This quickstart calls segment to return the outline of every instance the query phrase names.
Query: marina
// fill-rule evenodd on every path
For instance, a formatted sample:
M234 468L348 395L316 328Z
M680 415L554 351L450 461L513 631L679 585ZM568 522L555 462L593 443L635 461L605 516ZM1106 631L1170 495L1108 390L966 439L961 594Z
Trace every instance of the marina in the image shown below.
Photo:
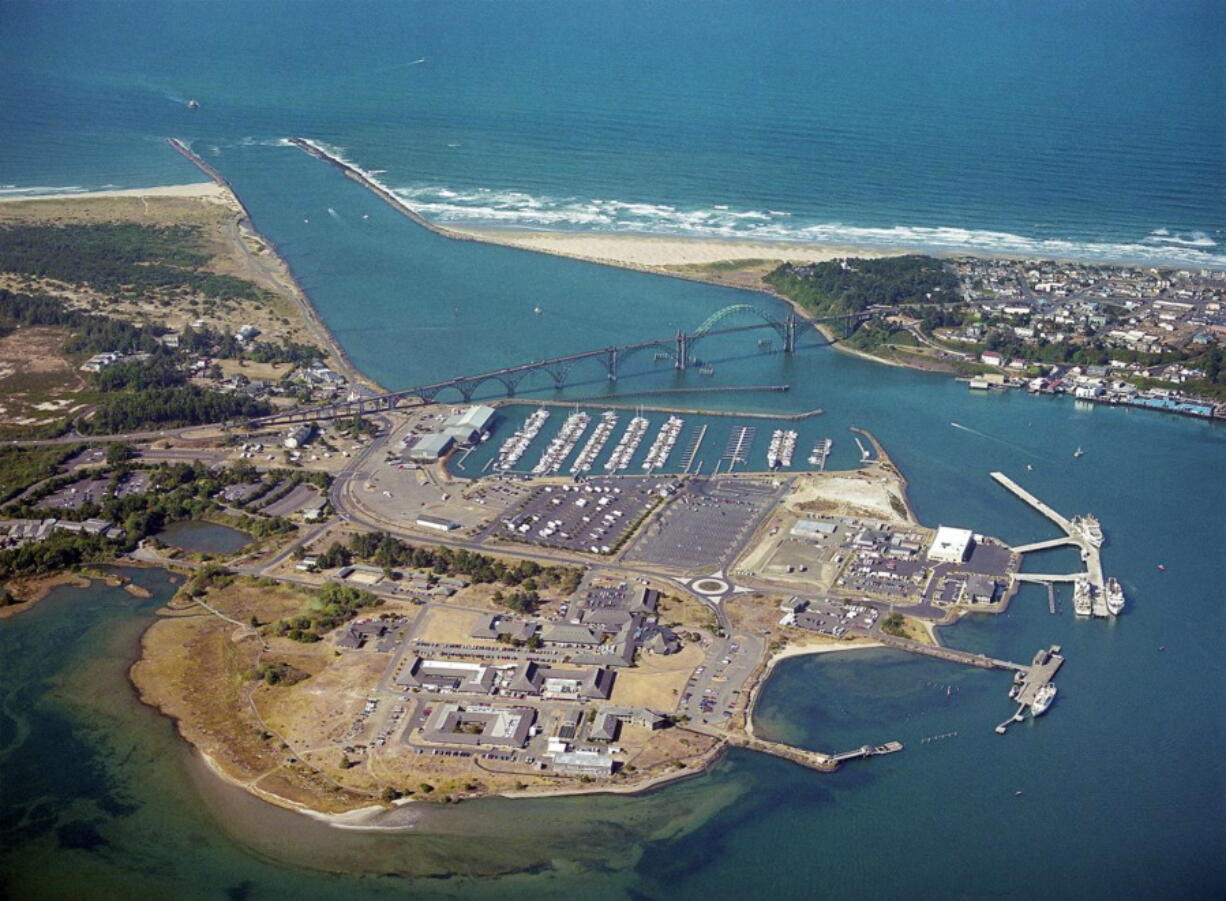
M684 425L684 420L676 416L670 416L668 420L661 426L647 453L642 466L649 473L666 465L669 458ZM693 453L696 453L701 441L701 432L693 447ZM687 472L693 455L692 452L685 468Z
M605 463L605 469L610 472L624 470L628 468L649 426L649 420L638 414L631 420L627 429Z
M809 465L815 467L820 471L825 471L826 462L834 442L830 439L822 439L815 444L808 458Z
M579 441L591 420L590 415L581 410L576 410L567 417L562 426L543 452L540 458L532 470L533 475L546 475L555 474L560 471L565 461Z
M537 436L550 416L550 411L542 406L532 413L520 428L515 431L501 446L498 457L494 463L494 468L501 471L513 469L528 447Z
M738 463L746 463L756 435L756 428L751 426L741 426L734 429L725 448L722 459L727 461L729 465L729 471Z
M570 467L570 473L585 473L591 470L594 461L602 451L616 427L618 420L617 414L612 411L605 411L588 439Z

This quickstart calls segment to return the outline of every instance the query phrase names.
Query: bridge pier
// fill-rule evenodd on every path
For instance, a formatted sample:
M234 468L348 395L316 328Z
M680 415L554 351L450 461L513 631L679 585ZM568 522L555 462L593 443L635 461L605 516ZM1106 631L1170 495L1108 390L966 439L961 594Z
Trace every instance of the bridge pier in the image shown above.
M682 371L687 370L689 345L690 337L683 332L679 330L676 335L675 339L676 343L675 365L677 370Z
M797 325L795 313L790 313L785 321L784 338L784 353L789 354L795 353L796 347Z
M608 377L609 381L617 381L618 375L618 349L615 347L610 349L606 365Z

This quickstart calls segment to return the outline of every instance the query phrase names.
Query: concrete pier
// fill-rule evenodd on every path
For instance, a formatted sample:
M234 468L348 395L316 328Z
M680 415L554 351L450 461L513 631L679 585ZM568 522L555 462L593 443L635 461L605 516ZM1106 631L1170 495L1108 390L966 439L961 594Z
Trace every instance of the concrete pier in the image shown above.
M1076 546L1086 567L1085 573L1060 574L1016 573L1013 577L1015 581L1048 584L1056 582L1073 582L1080 578L1086 578L1095 589L1094 616L1108 616L1109 612L1106 607L1104 594L1105 582L1099 550L1073 522L1039 499L1001 472L992 472L991 477L1020 499L1057 524L1066 534L1062 537L1041 541L1015 547L1014 551L1022 554L1068 545Z

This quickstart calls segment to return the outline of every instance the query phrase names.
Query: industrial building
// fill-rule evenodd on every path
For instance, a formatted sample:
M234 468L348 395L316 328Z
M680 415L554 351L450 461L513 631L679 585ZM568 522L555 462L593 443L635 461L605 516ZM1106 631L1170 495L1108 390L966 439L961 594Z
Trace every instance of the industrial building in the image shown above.
M969 530L950 527L942 525L938 529L936 536L928 552L928 559L935 562L952 563L960 563L966 560L974 544L973 533Z
M426 463L436 462L442 458L451 450L455 443L454 437L444 433L431 433L420 437L409 452L409 459L415 462Z
M477 443L487 431L495 416L496 412L494 408L484 405L474 405L447 418L443 425L442 434L451 436L457 445L471 445Z

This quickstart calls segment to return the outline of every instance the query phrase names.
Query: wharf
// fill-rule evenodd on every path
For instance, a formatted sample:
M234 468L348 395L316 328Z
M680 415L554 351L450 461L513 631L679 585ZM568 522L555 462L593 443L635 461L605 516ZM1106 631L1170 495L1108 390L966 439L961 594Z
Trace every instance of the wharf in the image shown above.
M1081 578L1086 578L1095 590L1095 598L1102 598L1105 587L1105 578L1103 573L1099 548L1093 544L1073 522L1023 488L1003 473L997 471L990 473L993 479L1030 506L1057 524L1066 533L1063 537L1035 542L1013 548L1015 552L1023 554L1068 545L1076 546L1086 567L1085 573L1061 574L1015 573L1013 577L1015 581L1050 584L1057 582L1074 582ZM1095 608L1095 616L1108 616L1104 598L1095 602L1101 605L1101 613Z
M995 731L999 734L1004 734L1011 723L1023 721L1025 712L1032 708L1038 694L1044 687L1051 683L1064 661L1059 645L1053 645L1048 649L1041 649L1036 653L1030 666L1016 673L1014 686L1010 693L1010 698L1018 704L1016 712L1005 721L996 726Z

